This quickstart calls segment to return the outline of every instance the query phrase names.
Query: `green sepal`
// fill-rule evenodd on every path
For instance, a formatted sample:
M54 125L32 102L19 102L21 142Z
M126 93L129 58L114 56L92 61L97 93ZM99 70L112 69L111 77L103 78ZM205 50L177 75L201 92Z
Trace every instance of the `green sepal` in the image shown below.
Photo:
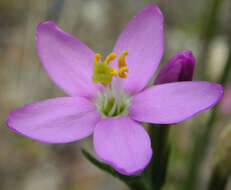
M119 173L113 168L107 164L103 162L100 161L94 157L88 152L84 149L82 147L82 153L88 161L89 161L94 165L100 169L106 172L119 179L129 186L132 190L146 190L146 188L142 178L142 174L130 176L126 176Z

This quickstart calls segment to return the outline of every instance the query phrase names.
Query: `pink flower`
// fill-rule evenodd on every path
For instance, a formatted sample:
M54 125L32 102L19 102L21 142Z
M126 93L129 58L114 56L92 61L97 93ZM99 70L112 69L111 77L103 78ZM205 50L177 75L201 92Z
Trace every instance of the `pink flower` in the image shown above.
M99 158L112 166L119 172L126 175L136 174L144 169L150 161L152 154L152 150L149 136L143 127L139 122L147 122L157 124L170 124L179 122L189 118L215 105L223 95L223 88L218 84L207 82L176 82L153 86L145 89L145 86L153 75L160 63L164 48L163 15L156 5L147 7L137 14L126 27L120 36L114 48L113 53L108 56L105 61L101 61L101 55L95 54L95 63L93 62L94 52L76 38L64 32L56 26L54 22L49 21L40 24L37 28L37 48L40 59L49 76L66 93L71 97L55 98L36 103L30 104L10 112L7 122L8 127L14 131L35 140L48 143L66 143L79 140L93 134L95 152ZM119 69L115 60L115 55L119 55ZM108 64L112 61L111 66Z

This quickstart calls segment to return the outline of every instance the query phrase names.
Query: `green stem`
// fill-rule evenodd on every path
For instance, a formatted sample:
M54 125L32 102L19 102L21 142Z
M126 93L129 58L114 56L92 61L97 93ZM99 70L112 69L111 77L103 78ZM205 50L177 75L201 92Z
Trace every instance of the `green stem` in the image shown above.
M162 188L165 182L167 167L167 166L169 155L168 137L169 131L169 126L165 125L158 125L158 126L150 124L149 128L149 132L151 139L152 143L152 147L154 151L154 153L152 159L146 172L146 174L149 179L150 189L159 190Z
M215 168L213 171L212 175L209 181L209 184L207 190L225 190L226 185L228 181L229 176L222 175L218 168Z
M200 71L195 73L203 79L207 78L205 73L206 69L208 63L207 62L208 53L210 44L212 40L218 31L217 32L218 26L218 16L221 5L223 1L224 0L216 0L210 1L212 0L207 0L207 10L208 10L204 20L203 26L203 30L201 36L201 40L203 41L202 46L202 48L200 52L199 61L200 64L198 66L198 71Z
M211 138L212 132L215 125L215 123L217 119L217 104L212 110L212 112L205 127L202 126L201 129L203 129L203 130L202 134L197 137L195 143L193 147L192 154L190 161L189 169L187 177L185 183L183 187L184 190L193 190L198 180L199 174L199 170L204 159L206 152L207 148L206 148ZM229 77L229 75L231 68L231 47L229 50L229 56L226 64L224 68L223 73L219 81L224 87Z

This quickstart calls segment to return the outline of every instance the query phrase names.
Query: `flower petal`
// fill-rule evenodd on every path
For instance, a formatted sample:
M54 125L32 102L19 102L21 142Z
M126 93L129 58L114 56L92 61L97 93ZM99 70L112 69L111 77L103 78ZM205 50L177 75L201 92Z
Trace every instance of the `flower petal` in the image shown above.
M66 93L71 96L81 96L91 98L97 96L97 90L96 86L91 79L93 71L93 62L94 52L89 49L86 45L76 38L64 32L59 28L51 21L40 23L37 28L37 46L38 54L43 65L48 74L53 81Z
M68 98L59 98L51 99L39 102L26 105L25 107L19 108L11 112L8 117L7 124L9 128L18 133L28 137L35 140L48 143L65 143L77 140L79 140L92 134L93 129L96 124L100 119L100 115L96 112L95 113L96 107L90 102L84 98L74 98L70 97Z
M199 82L182 82L170 83L159 85L153 86L134 96L132 100L132 104L129 109L130 115L134 120L162 124L167 124L176 123L182 121L191 117L198 113L203 111L215 105L220 99L223 95L223 88L221 85L208 82L197 81Z
M164 23L163 16L159 8L155 6L149 6L144 9L135 16L126 27L120 36L114 48L114 52L116 52L119 56L123 50L128 50L129 54L125 59L129 69L128 77L123 81L123 86L126 91L133 94L138 92L142 90L149 81L156 70L160 62L163 53L164 47L164 34L163 27ZM114 64L115 67L115 61Z
M191 51L189 50L183 50L175 55L164 65L163 66L159 72L155 80L155 85L160 84L168 83L170 82L187 81L191 81L193 78L194 69L195 65L195 59Z
M115 118L108 118L99 122L96 126L94 130L94 144L96 153L102 160L111 165L119 172L125 175L132 175L137 173L141 171L146 167L150 160L152 155L151 143L148 135L144 128L139 124L132 120L126 116L122 116Z

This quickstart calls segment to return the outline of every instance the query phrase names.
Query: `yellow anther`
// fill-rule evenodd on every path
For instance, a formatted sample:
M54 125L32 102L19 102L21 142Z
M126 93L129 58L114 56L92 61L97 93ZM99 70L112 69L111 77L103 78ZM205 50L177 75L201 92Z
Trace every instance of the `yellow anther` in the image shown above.
M95 64L99 62L102 57L99 53L96 53L94 57L94 62Z
M118 70L115 68L111 67L109 63L117 57L116 53L110 53L103 62L101 59L102 59L102 56L98 53L95 54L94 59L94 65L93 70L92 81L96 83L100 83L106 86L112 82L113 77L119 75L120 78L127 78L127 74L129 71L129 70L125 61L125 56L128 55L128 51L123 51L120 56L118 60L118 64L119 70Z
M115 53L111 53L106 57L105 62L106 64L110 64L108 63L116 58L116 54Z
M111 68L111 72L109 73L113 76L116 76L117 74L117 69L115 68Z
M120 68L128 66L127 65L125 61L125 56L128 55L128 51L126 50L124 51L123 51L119 57L118 62L118 67Z
M123 67L119 69L119 76L122 78L127 78L127 74L125 74L129 72L129 69L127 67Z

